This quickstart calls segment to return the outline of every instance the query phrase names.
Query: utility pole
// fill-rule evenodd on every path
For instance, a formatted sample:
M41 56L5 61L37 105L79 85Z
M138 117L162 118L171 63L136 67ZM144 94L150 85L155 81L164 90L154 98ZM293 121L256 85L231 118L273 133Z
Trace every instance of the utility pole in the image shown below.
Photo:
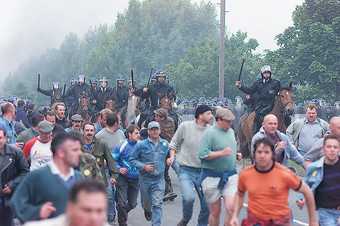
M224 48L225 28L225 12L226 0L221 0L220 5L220 38L219 57L219 97L222 98L224 97Z

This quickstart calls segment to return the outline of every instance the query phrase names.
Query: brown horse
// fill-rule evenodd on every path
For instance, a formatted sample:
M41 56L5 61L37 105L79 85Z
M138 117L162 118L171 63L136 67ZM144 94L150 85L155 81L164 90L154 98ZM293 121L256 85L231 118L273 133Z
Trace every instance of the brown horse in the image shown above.
M291 115L293 112L294 106L292 86L290 83L289 87L285 87L281 88L278 94L275 99L274 106L271 112L273 114L278 118L278 129L285 133L287 126L291 123L286 121L287 115ZM253 128L255 116L255 111L250 113L246 113L240 117L240 126L238 134L238 138L239 148L240 151L244 157L250 157L250 148L251 140L253 135Z

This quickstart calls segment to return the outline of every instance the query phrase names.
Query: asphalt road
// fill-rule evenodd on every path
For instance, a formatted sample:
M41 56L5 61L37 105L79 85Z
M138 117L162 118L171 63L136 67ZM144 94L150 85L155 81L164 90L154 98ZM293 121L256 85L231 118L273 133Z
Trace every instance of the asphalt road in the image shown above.
M164 203L163 210L162 225L167 226L176 226L180 220L182 216L182 207L180 194L180 190L177 177L171 169L171 176L175 192L179 195L174 201ZM307 212L305 208L302 210L296 207L295 202L298 194L292 191L290 194L289 202L294 216L294 220L295 220L293 225L300 226L308 226L307 216ZM151 223L146 221L144 217L144 213L141 207L140 200L136 209L132 210L129 215L128 224L130 226L144 226L151 225ZM199 201L197 196L194 208L194 212L193 217L188 226L197 226L197 219L200 209ZM245 217L246 207L244 207L241 213L240 219L241 218ZM223 225L223 216L221 216L221 221L220 225Z

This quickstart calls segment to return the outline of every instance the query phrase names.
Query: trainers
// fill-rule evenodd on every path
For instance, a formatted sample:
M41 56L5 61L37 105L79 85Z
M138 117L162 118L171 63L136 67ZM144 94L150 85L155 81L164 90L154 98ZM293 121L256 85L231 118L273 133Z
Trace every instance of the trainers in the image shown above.
M146 210L144 210L144 214L145 218L147 221L151 221L152 217L152 212L150 212Z
M182 219L177 225L178 226L187 226L188 222L187 222Z

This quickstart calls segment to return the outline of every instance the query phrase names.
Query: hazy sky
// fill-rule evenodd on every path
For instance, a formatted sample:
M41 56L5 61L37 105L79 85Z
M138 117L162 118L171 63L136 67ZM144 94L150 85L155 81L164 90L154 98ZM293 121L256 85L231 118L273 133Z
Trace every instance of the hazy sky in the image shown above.
M58 47L67 33L72 32L79 34L81 36L92 26L105 23L113 23L118 12L122 12L128 7L128 0L16 0L0 0L0 13L1 17L0 24L0 76L6 76L10 71L14 71L18 65L33 55L38 55L44 52L48 48ZM303 0L226 0L228 12L226 18L228 33L239 30L248 32L249 36L258 40L260 44L260 50L276 48L274 37L281 32L287 27L292 24L291 15L296 6L302 4ZM210 0L217 8L219 0ZM191 0L199 3L202 0Z

